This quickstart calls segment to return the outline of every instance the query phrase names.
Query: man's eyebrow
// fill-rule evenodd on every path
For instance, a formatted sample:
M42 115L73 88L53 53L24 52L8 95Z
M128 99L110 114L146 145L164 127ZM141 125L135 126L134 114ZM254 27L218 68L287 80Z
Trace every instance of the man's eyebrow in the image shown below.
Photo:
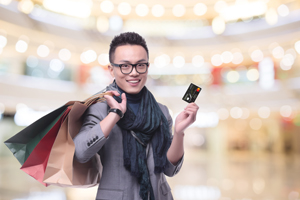
M122 60L119 62L125 62L130 63L130 61L126 60ZM136 62L147 61L145 59L141 59Z

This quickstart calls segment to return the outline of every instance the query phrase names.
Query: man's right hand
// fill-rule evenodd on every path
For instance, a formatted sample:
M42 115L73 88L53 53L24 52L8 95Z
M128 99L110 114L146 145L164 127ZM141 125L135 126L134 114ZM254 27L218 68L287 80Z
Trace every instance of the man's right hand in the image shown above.
M119 103L112 97L115 96L119 96L120 94L116 91L107 91L108 94L108 92L113 94L113 96L108 95L104 95L105 100L106 98L107 103L110 108L115 108L120 109L123 113L124 114L125 114L127 107L126 108L127 101L125 93L124 93L121 95L122 101L123 102Z

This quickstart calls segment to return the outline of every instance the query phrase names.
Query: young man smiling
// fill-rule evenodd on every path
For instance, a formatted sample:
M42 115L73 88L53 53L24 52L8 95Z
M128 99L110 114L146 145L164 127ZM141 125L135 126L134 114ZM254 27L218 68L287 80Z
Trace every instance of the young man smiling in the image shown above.
M113 96L105 95L106 102L94 104L86 111L83 125L78 135L74 139L76 148L75 153L75 158L81 162L85 162L98 153L100 156L103 167L102 176L100 182L96 199L129 200L168 200L173 199L170 188L166 180L165 175L170 176L174 176L181 168L183 161L184 147L183 149L184 130L196 120L196 114L198 110L198 106L194 103L188 104L175 120L174 133L172 136L172 120L167 107L157 102L151 92L147 89L145 85L147 78L149 63L149 55L147 46L145 41L139 34L133 32L129 32L118 35L111 41L109 53L110 64L107 68L114 79L113 83L107 86L106 90L112 93Z

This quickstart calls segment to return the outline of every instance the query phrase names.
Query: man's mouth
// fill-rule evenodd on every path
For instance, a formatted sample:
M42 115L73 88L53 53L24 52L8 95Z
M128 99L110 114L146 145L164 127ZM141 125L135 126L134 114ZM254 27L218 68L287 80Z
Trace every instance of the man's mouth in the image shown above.
M141 81L139 80L128 80L127 82L133 83L137 83Z

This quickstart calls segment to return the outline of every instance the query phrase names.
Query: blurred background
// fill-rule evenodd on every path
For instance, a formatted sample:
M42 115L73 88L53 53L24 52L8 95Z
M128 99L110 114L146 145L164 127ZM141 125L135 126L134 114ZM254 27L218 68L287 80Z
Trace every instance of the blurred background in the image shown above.
M176 177L168 178L175 200L299 200L300 184L300 35L300 0L191 0L187 1L171 0L160 1L114 0L0 0L0 172L0 200L37 200L41 199L70 200L95 199L97 187L86 189L62 188L53 186L45 187L19 169L20 165L3 143L6 140L39 118L70 100L83 100L102 89L112 81L107 69L109 44L115 35L127 31L133 31L140 34L146 39L150 53L150 65L147 86L161 103L167 105L173 118L187 105L181 98L191 82L201 87L202 90L196 102L200 107L195 124L185 132L185 161L181 171Z

